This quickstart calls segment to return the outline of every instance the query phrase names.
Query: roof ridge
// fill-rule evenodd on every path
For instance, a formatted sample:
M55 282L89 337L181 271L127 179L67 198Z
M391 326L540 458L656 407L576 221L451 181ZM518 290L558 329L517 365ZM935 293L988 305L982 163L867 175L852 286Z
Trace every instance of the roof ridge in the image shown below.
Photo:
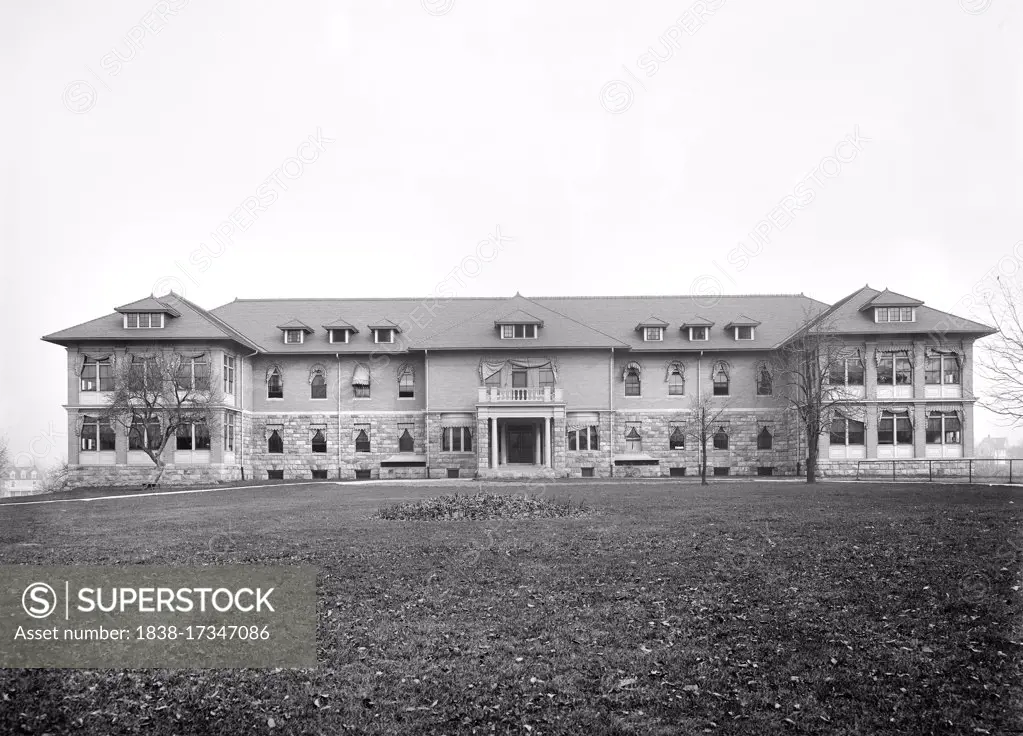
M604 336L609 338L619 345L627 347L631 347L629 344L604 332L601 330L563 313L539 303L528 297L523 297L519 297L534 304L539 307L550 311L562 317Z
M704 296L699 294L662 294L660 295L582 295L543 296L523 297L532 300L542 299L559 300L588 299L683 299ZM796 297L811 298L801 293L762 293L728 294L714 295L714 298L744 298L767 297Z
M226 336L235 339L240 339L241 342L256 350L262 351L263 348L224 320L213 314L184 297L184 296L171 291L164 298L170 297L177 301L186 305L194 311L197 315L224 332Z

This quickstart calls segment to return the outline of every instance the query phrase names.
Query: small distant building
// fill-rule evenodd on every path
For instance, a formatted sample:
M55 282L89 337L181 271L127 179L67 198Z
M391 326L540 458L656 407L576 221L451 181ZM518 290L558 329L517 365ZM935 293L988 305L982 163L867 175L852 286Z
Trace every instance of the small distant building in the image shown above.
M1006 437L992 437L988 435L977 445L977 457L1001 459L1008 459L1008 441Z
M0 476L3 480L0 484L0 497L10 497L32 495L42 492L42 474L31 459L21 458L11 466L5 469Z

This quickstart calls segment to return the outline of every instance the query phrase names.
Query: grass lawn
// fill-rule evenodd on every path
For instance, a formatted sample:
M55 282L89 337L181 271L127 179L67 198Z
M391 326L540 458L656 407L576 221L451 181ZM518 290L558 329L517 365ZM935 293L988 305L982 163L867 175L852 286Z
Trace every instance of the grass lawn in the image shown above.
M933 485L753 483L614 483L488 486L499 493L526 491L586 503L595 513L567 518L502 521L386 521L373 516L380 506L451 491L438 486L319 484L36 506L0 506L0 563L176 564L309 563L320 568L319 667L314 670L0 670L0 733L163 734L271 733L756 734L1003 734L1023 729L1021 689L1021 520L1021 489Z

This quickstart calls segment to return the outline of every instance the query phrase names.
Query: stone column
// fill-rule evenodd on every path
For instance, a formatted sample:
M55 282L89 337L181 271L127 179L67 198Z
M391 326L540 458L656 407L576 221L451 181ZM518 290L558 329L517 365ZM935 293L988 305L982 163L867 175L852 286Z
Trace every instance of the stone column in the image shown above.
M497 421L495 417L490 417L488 421L490 426L490 436L489 440L490 444L489 448L490 454L490 466L492 469L496 469L498 465L498 442Z
M503 465L508 465L507 430L507 422L500 430L499 464ZM496 418L495 421L499 421Z
M540 445L541 437L541 429L539 423L534 426L534 464L539 466L541 463L541 449Z
M552 449L553 423L553 419L548 419L544 418L544 428L545 442L544 446L545 452L545 467L554 468Z

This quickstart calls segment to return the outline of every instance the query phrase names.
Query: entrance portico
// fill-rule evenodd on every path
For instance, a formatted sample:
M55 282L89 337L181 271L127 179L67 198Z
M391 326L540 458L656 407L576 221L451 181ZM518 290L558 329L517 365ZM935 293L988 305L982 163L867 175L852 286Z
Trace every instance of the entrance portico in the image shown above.
M529 477L554 475L555 469L555 415L560 412L563 418L563 408L550 406L542 407L481 407L477 408L481 419L485 419L486 443L479 442L479 474L484 477Z

